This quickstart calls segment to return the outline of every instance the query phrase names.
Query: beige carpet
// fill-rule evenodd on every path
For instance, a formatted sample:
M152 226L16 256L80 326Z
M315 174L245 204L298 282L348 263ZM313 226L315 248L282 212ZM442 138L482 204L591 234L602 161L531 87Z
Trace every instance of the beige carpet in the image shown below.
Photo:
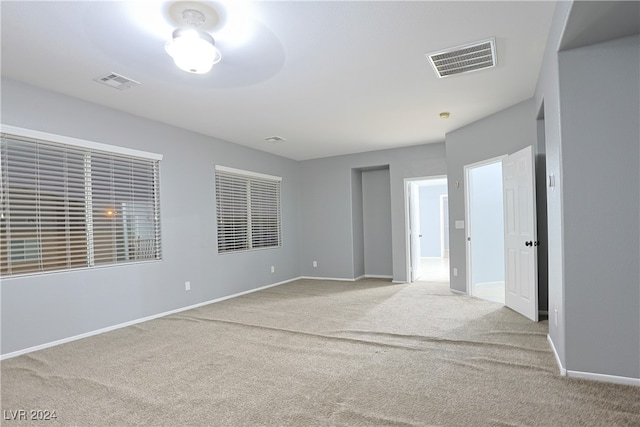
M3 361L1 383L3 416L19 410L56 410L56 421L32 421L31 425L123 426L134 425L157 426L334 426L439 425L443 426L514 425L579 426L640 425L640 390L636 388L560 377L546 338L547 322L532 323L498 304L451 293L444 284L419 282L409 285L393 285L385 281L364 280L357 283L301 280L267 290ZM29 423L3 420L2 426L24 425Z
M473 285L473 296L490 301L497 302L505 305L505 285L504 281L499 281L497 282L485 282L477 283Z

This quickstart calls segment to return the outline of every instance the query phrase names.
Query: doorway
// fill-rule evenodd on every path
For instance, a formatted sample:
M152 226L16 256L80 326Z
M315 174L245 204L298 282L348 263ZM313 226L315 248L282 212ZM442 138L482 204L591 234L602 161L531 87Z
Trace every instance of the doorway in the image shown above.
M405 179L405 189L407 212L408 251L407 262L408 275L409 281L449 282L449 258L448 199L447 180L445 176Z
M353 256L353 276L355 280L366 277L392 279L393 264L392 255L392 246L390 172L388 164L363 168L355 168L351 170L351 185Z
M505 276L504 213L502 165L503 156L465 166L465 172L467 240L467 294L498 303L505 304Z

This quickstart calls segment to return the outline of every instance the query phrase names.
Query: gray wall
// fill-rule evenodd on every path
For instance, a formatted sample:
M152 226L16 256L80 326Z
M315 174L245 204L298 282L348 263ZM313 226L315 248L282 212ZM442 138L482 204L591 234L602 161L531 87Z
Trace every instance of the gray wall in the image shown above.
M503 202L502 169L501 162L495 163L472 169L469 174L470 196L470 215L468 227L472 241L471 246L471 253L472 285L487 282L504 281L505 273L504 225Z
M419 186L420 231L421 237L420 241L421 257L442 257L442 252L441 242L442 236L441 228L440 195L447 195L447 187L445 183L441 185L433 185Z
M365 276L383 276L392 277L392 248L390 174L388 168L378 170L362 171L363 224L364 258ZM354 247L359 243L354 240Z
M301 242L300 251L302 275L313 277L328 277L350 279L357 277L353 262L354 256L352 209L352 169L377 167L389 165L392 247L392 273L394 281L403 282L407 281L407 271L404 194L404 178L446 175L445 146L441 143L309 160L300 163L300 216L302 225L300 231ZM318 262L318 268L311 267L314 260Z
M640 164L638 160L640 155L640 37L636 36L562 52L558 55L562 125L563 205L564 211L564 257L566 337L566 368L572 370L636 378L640 378L640 276L638 270L640 255Z
M466 256L465 229L455 229L455 220L465 220L464 166L470 164L515 152L531 144L535 148L537 144L536 123L536 111L534 99L530 99L479 121L447 134L446 141L450 222L450 278L451 288L466 293ZM453 268L457 268L458 273L457 277L453 275ZM459 181L459 188L455 185Z
M299 241L299 163L109 109L12 81L2 79L2 123L50 133L163 154L160 168L162 241L163 261L3 279L1 305L3 354L54 341L282 281L300 276ZM245 253L218 255L216 241L214 164L282 176L282 206L283 248ZM191 281L191 291L184 291L184 281ZM272 265L276 267L275 273L269 272Z
M563 218L562 194L564 190L563 185L562 162L560 100L558 70L558 48L571 7L573 2L557 2L545 50L541 69L535 94L536 108L538 112L543 106L545 151L545 167L547 176L554 175L556 185L553 189L547 188L547 225L548 283L549 335L562 365L566 367L565 353L564 276ZM543 245L544 241L539 239Z
M300 162L294 161L116 111L3 78L2 85L2 124L163 154L160 170L163 255L162 261L2 279L2 355L87 333L305 275L354 279L364 273L364 217L361 178L351 170L389 165L387 198L390 214L391 244L384 249L391 252L391 270L387 264L382 274L391 275L398 281L406 281L406 240L404 234L404 178L446 174L443 143ZM216 242L214 164L282 176L282 208L283 248L242 253L218 255ZM184 281L191 281L191 291L184 291ZM318 260L318 268L312 268L312 260Z
M638 117L639 74L638 38L623 39L558 53L559 45L582 46L614 38L619 21L602 20L601 9L625 11L631 3L595 2L558 2L551 28L535 96L536 106L543 110L546 176L555 176L555 189L547 188L549 335L563 368L570 372L585 372L633 378L640 378L640 309L639 304L640 272L638 268L640 246L639 213L640 195L638 171L640 165ZM566 30L567 22L573 22L573 28ZM568 19L581 13L584 18ZM567 33L570 40L562 40Z

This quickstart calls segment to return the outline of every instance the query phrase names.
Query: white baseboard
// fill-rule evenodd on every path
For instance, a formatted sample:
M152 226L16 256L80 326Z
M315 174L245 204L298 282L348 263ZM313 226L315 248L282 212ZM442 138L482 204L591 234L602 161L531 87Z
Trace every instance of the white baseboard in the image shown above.
M363 279L369 278L392 279L392 276L382 275L365 275L367 274L352 278L337 278L331 277L309 276L302 276L298 279L320 280L337 281L349 281L354 282ZM393 281L393 283L407 283L405 282L399 282Z
M361 276L357 278L336 278L330 277L310 276L302 276L298 278L301 279L318 280L339 281L351 281L351 282L355 281L364 276Z
M320 280L337 281L355 281L367 278L393 279L392 276L384 275L369 275L365 274L354 278L338 278L332 277L310 276L302 276L298 279ZM393 281L393 283L407 283L405 282L399 282Z
M561 377L562 376L566 376L567 375L567 371L563 366L558 353L554 344L549 334L547 334L547 339L555 356L556 362L559 368Z
M597 381L614 383L618 384L636 386L640 387L640 378L624 377L604 374L600 374L588 372L583 372L577 371L567 370L567 377L579 378Z
M0 355L0 360L4 360L25 354L55 346L107 332L141 323L151 320L192 309L233 298L274 287L300 279L300 277L296 277L291 279L230 295L199 303L184 307L156 314L142 318L114 325L96 330L35 346Z
M549 334L547 336L548 342L549 342L560 370L560 375L575 378L579 378L597 381L628 385L640 387L640 378L624 377L605 374L599 374L597 373L568 370L563 367L555 346Z
M363 274L365 275L361 275L353 279L354 281L358 281L364 279L392 279L392 276L390 275L375 275Z

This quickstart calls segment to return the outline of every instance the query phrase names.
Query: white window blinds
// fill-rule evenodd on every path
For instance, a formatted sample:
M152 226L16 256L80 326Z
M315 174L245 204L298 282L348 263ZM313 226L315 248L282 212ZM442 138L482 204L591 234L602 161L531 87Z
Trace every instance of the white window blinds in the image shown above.
M218 240L218 249L219 253L278 247L281 247L280 183L282 178L260 174L220 166L216 166L216 197Z
M0 141L0 275L4 277L28 273L34 273L156 259L161 258L158 160L99 150L78 145L49 141L5 133L1 133Z

